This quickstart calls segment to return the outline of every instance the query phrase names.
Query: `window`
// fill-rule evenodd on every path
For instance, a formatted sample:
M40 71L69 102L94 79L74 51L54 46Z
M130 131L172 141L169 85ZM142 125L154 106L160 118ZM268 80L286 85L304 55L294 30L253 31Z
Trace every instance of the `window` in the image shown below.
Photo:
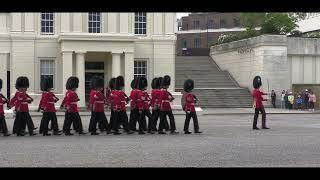
M137 12L139 13L135 13L135 34L138 35L145 35L146 33L146 23L147 25L146 17L146 13L142 12Z
M222 19L221 21L220 19L220 28L226 28L226 21Z
M200 38L195 38L194 41L194 48L200 48L201 44L200 46Z
M145 61L134 61L134 78L141 77L146 77L147 75L147 62Z
M234 27L240 27L240 20L238 19L233 19Z
M45 79L49 79L50 83L51 83L51 87L54 87L55 77L55 61L53 60L40 60L40 88L41 86L41 82Z
M41 27L41 34L54 34L54 13L41 13L41 23L40 21Z
M89 13L88 16L89 20L88 18L88 32L91 33L100 33L101 31L101 13L93 12L91 13Z
M187 48L187 42L184 38L182 41L182 48Z
M207 26L208 29L214 29L214 21L213 20L209 20Z
M194 29L200 29L200 22L197 20L198 21L194 21Z

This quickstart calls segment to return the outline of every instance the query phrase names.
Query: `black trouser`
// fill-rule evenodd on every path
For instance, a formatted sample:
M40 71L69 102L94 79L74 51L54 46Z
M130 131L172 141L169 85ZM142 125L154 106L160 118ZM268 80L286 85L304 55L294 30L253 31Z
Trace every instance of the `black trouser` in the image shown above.
M138 121L139 115L139 110L137 109L131 109L130 114L129 120L129 124L130 130L131 130L135 131L136 129L136 125Z
M67 111L65 113L65 117L62 130L63 130L64 134L65 132L66 126L68 121L70 121L66 118L69 118L69 115ZM76 131L77 128L76 127L75 123L73 123L71 122L72 125L74 130ZM69 130L68 132L70 132L70 127Z
M199 127L198 120L196 112L189 112L191 113L186 113L186 117L184 125L184 131L189 131L189 125L191 118L193 119L194 131L197 132L199 131Z
M99 124L99 127L100 131L106 130L108 128L108 124L106 116L104 112L92 112L92 115L90 120L89 127L88 131L91 132L96 132L97 128L97 124Z
M41 120L39 132L40 134L44 133L42 134L47 134L48 132L49 121L50 123L51 121L51 129L55 132L53 133L58 133L59 131L58 123L57 121L57 117L55 112L45 112L44 111L43 116Z
M257 121L259 113L260 111L262 115L262 128L266 127L266 116L265 109L263 108L255 108L255 111L253 124L253 128L256 128L257 126Z
M161 111L160 114L160 120L159 131L163 131L164 128L165 130L165 124L168 123L167 120L166 116L168 115L170 122L170 129L172 132L176 130L175 121L174 117L172 113L172 111Z
M152 131L153 126L154 128L152 115L149 110L142 110L141 113L139 111L139 131L144 131L149 130L147 131ZM145 127L147 127L146 118L147 116L148 118L148 128Z
M272 98L272 104L275 109L276 107L276 102L275 104L276 100L275 98Z
M152 112L153 122L153 128L152 126L153 131L157 131L157 122L159 118L160 114L160 110L159 109L155 110L153 108Z
M28 127L28 131L31 136L33 134L34 126L32 119L29 113L30 112L17 112L17 118L18 116L17 122L18 120L17 124L16 133L19 134L23 133L23 130L24 132L26 126Z
M83 128L81 118L78 112L66 112L65 117L65 123L63 131L66 133L70 133L71 124L75 125L74 126L74 130L79 133L83 132Z
M0 114L0 127L3 133L3 134L7 134L8 132L7 124L6 123L4 114Z
M111 110L110 117L110 122L108 127L108 131L109 131L113 130L114 122L114 112L115 111Z
M128 118L127 114L125 110L122 110L118 111L114 110L113 117L113 130L116 132L120 131L119 130L119 124L122 124L125 131L128 132L129 130Z

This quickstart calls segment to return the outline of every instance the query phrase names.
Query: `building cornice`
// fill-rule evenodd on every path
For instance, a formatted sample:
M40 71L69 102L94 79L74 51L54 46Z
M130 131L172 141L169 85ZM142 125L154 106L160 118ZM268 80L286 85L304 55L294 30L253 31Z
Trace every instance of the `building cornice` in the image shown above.
M115 34L111 34L101 33L97 34L87 33L61 33L58 37L58 42L65 41L117 41L117 42L121 41L126 42L132 42L136 41L137 37L133 36L135 35L125 34L118 34L120 33Z

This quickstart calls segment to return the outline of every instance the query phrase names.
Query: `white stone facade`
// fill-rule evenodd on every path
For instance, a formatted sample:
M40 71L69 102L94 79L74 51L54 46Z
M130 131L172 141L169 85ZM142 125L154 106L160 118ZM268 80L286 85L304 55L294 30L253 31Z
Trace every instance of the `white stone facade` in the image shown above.
M80 106L85 106L85 76L87 72L85 65L86 62L103 62L104 66L102 72L106 81L119 75L123 75L125 79L125 90L128 95L130 88L130 83L134 76L134 61L146 61L146 75L149 81L158 76L169 75L172 77L172 84L169 91L174 91L175 77L175 73L176 13L146 13L146 33L142 35L135 34L135 13L100 13L100 33L90 33L88 29L89 13L53 13L53 33L47 35L42 33L41 13L0 13L0 78L4 80L2 93L6 96L7 80L10 77L10 95L15 92L14 84L17 77L22 75L29 77L30 83L29 93L36 98L35 105L38 103L37 99L40 93L40 63L44 60L54 60L54 87L56 92L59 96L63 96L65 89L65 84L68 77L72 75L78 76L80 80L78 95L81 97ZM9 76L6 75L10 72Z
M257 75L261 75L263 84L262 89L265 91L271 91L273 88L277 93L277 97L279 101L281 90L290 90L294 84L304 85L320 85L320 40L315 38L296 38L279 35L263 35L256 37L232 42L211 47L210 53L212 57L222 70L228 70L241 87L247 87L252 91L252 80Z

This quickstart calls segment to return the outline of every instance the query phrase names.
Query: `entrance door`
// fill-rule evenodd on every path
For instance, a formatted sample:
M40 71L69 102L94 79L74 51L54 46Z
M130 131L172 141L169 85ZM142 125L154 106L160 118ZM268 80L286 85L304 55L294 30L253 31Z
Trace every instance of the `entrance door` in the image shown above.
M90 87L90 82L92 78L92 77L96 76L100 77L104 79L104 73L87 72L86 72L85 75L85 91L86 101L87 103L89 99Z

